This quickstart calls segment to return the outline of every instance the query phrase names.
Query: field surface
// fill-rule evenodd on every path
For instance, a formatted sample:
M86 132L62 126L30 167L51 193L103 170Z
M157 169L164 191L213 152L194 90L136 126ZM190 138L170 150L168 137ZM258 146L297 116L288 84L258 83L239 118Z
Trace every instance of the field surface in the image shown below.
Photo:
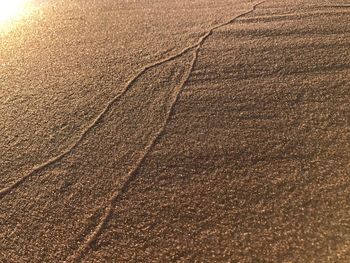
M0 263L46 262L350 262L350 0L270 0L262 2L243 0L128 0L31 0L38 8L0 35Z

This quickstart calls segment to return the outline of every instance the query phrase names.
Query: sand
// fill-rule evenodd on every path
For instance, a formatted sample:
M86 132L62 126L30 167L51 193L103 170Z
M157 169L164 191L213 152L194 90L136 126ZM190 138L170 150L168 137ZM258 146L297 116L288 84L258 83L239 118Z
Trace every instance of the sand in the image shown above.
M237 0L163 1L74 1L63 0L50 2L42 1L39 9L0 38L0 262L350 262L350 105L350 10L347 1L247 1Z

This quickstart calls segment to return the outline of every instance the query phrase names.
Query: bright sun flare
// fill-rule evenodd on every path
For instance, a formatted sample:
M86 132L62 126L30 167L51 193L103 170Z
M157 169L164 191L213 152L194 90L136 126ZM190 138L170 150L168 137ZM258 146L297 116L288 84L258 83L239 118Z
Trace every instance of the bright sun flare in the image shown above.
M0 0L0 23L8 21L17 17L24 11L24 4L26 0Z

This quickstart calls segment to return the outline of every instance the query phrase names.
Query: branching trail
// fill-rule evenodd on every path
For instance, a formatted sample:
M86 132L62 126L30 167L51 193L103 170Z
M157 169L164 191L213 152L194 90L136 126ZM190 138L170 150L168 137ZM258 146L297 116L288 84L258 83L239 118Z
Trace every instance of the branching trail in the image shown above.
M240 15L222 24L213 27L194 44L186 47L176 54L166 58L145 66L131 79L127 83L125 87L122 92L117 95L109 101L105 107L97 116L92 123L85 128L74 143L64 151L60 154L39 165L35 167L29 172L25 175L17 180L7 187L2 188L0 191L0 199L1 199L8 194L13 190L20 186L23 182L48 168L53 164L58 162L71 153L101 121L107 114L110 111L114 104L118 102L122 96L126 94L137 80L142 75L148 70L180 57L187 52L201 45L206 38L216 29L222 27L231 23L235 20L254 11L257 6L261 4L266 1L255 4L251 10Z
M198 56L199 44L195 50L195 54L192 60L190 68L187 73L185 78L177 89L176 94L172 102L166 118L160 129L150 143L145 148L141 158L137 162L133 169L122 179L124 179L121 183L122 187L115 192L112 196L110 203L99 223L84 245L80 247L76 254L72 256L73 257L67 261L69 262L73 262L77 261L82 258L90 246L97 238L108 221L113 212L113 208L115 203L121 198L122 194L126 192L130 184L136 177L137 172L144 162L147 156L156 143L159 139L163 133L165 128L171 117L171 114L178 99L180 97L181 91L183 87L189 78Z
M122 96L126 94L137 80L141 76L148 70L180 57L185 53L199 45L199 41L192 45L185 48L176 54L161 60L155 62L142 68L132 79L128 81L125 87L122 92L115 96L96 117L93 122L82 131L78 138L73 144L60 154L50 159L44 163L36 167L24 176L19 179L9 186L4 188L0 190L0 199L22 184L24 181L40 172L44 171L46 169L51 165L61 160L72 152L84 139L91 131L95 127L96 127L112 108L114 104L118 102Z
M151 151L163 135L168 124L172 116L176 104L180 97L185 85L188 81L197 61L199 51L206 39L217 29L228 25L238 19L255 11L256 7L267 1L263 1L254 5L252 9L233 18L228 21L213 27L206 33L202 36L196 44L183 50L182 54L189 50L194 48L194 52L190 67L176 91L176 93L171 103L171 105L168 111L165 119L161 127L149 144L145 148L141 157L135 165L123 179L121 183L121 187L115 191L110 200L108 207L94 230L83 245L72 256L67 259L67 262L78 262L83 259L91 246L96 240L108 222L113 213L116 204L128 190L131 184L136 178L139 170L145 162L146 158ZM178 58L180 55L176 55ZM159 65L163 63L158 63Z

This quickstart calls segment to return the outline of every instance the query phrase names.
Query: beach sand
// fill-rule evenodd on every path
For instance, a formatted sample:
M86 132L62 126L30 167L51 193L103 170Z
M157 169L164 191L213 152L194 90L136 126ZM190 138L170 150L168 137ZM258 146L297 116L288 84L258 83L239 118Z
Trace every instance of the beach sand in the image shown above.
M42 3L36 13L17 24L11 32L1 35L0 54L0 262L350 262L350 6L348 1L305 0L257 1L227 0L169 1L161 0L139 1L83 0L75 1L62 0Z

